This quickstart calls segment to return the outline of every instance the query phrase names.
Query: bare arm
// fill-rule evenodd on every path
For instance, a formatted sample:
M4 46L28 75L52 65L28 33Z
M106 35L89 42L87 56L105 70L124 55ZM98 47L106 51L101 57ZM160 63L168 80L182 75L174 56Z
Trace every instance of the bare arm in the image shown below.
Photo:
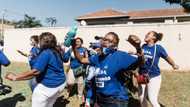
M144 54L141 47L137 48L136 47L137 53L139 64L139 66L141 66L145 64L145 61Z
M171 65L173 69L179 69L179 66L175 64L175 63L171 57L169 55L165 60Z
M5 78L9 80L14 81L27 80L33 78L35 76L39 75L39 72L35 69L30 70L32 71L27 71L20 74L18 74L10 73L6 74Z
M19 50L17 50L17 52L26 57L29 57L29 54L27 54Z
M88 58L89 56L88 57L88 53L89 52L85 51L85 57Z

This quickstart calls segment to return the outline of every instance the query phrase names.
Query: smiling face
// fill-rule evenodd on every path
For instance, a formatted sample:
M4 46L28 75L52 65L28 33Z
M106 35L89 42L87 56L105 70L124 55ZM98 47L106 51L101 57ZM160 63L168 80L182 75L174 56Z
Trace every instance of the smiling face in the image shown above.
M112 34L107 33L109 34L105 35L105 36L102 40L102 46L105 47L116 47L118 44L118 40L115 38L117 37Z
M49 32L45 32L40 35L40 39L38 40L40 40L39 45L40 43L40 47L41 49L45 49L50 48L48 49L56 48L57 42L55 35L53 35L53 34Z
M37 46L37 44L34 39L30 39L30 45L33 46Z
M83 43L81 39L77 38L75 41L76 48L77 46L78 48L82 46Z
M154 43L156 39L156 37L155 37L153 32L148 32L145 37L144 41L148 44L150 43Z
M38 46L39 40L39 36L38 35L34 35L30 37L30 45L33 46Z

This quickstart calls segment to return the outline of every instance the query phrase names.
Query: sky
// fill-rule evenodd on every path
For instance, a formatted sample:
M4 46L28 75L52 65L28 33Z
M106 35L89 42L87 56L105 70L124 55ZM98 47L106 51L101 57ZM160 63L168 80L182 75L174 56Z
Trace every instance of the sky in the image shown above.
M123 11L139 10L148 9L172 8L180 7L179 5L171 4L164 2L164 0L0 0L0 17L2 17L3 10L6 10L5 14L5 18L9 20L12 20L17 21L23 19L24 15L25 14L29 14L27 15L35 17L40 20L41 20L42 24L46 26L49 26L46 22L46 18L49 17L56 17L57 21L56 27L57 26L71 26L77 23L76 20L75 22L76 17L89 13L105 9L110 9L110 8Z

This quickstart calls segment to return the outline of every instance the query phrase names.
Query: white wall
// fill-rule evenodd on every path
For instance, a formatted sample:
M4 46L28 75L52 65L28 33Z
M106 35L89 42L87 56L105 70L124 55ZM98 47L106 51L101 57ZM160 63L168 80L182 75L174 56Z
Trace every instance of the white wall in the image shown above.
M162 24L144 24L122 25L107 25L79 27L79 29L77 35L83 38L84 40L84 45L88 47L88 43L94 40L94 36L99 35L99 36L103 36L108 32L113 31L117 33L120 37L120 41L119 48L122 50L134 50L132 46L124 40L128 37L129 34L135 34L139 36L143 41L145 35L148 31L153 30L160 32L162 32L164 35L163 41L161 43L166 49L169 54L181 68L182 69L188 70L190 69L190 65L188 61L190 60L190 48L189 44L190 36L189 37L190 31L189 32L190 27L190 23L165 24L164 23ZM9 29L5 31L5 52L9 58L13 61L27 61L27 58L25 58L17 53L16 50L19 49L28 52L30 49L29 40L30 36L35 34L39 34L42 32L47 32L45 31L51 32L56 35L59 42L63 42L65 36L69 28L67 27L63 27L59 28L45 28L23 29ZM171 69L171 67L164 61L162 59L160 64L162 69ZM182 38L181 42L178 39L180 34Z

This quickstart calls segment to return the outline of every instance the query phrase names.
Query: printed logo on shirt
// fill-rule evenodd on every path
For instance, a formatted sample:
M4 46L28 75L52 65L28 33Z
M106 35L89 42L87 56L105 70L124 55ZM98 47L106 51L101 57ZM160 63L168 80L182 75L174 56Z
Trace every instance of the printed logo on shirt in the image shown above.
M96 82L96 87L103 88L104 86L104 82Z
M148 59L153 59L152 52L148 50L143 50L144 52L145 61L148 61Z
M84 56L84 52L82 52L78 53L82 56Z
M98 72L96 71L97 72L97 76L96 77L95 76L96 86L100 88L104 88L105 86L105 82L109 81L110 79L111 81L111 78L107 73L108 66L104 66L103 68L105 69L100 69L100 68L96 70L100 70Z

